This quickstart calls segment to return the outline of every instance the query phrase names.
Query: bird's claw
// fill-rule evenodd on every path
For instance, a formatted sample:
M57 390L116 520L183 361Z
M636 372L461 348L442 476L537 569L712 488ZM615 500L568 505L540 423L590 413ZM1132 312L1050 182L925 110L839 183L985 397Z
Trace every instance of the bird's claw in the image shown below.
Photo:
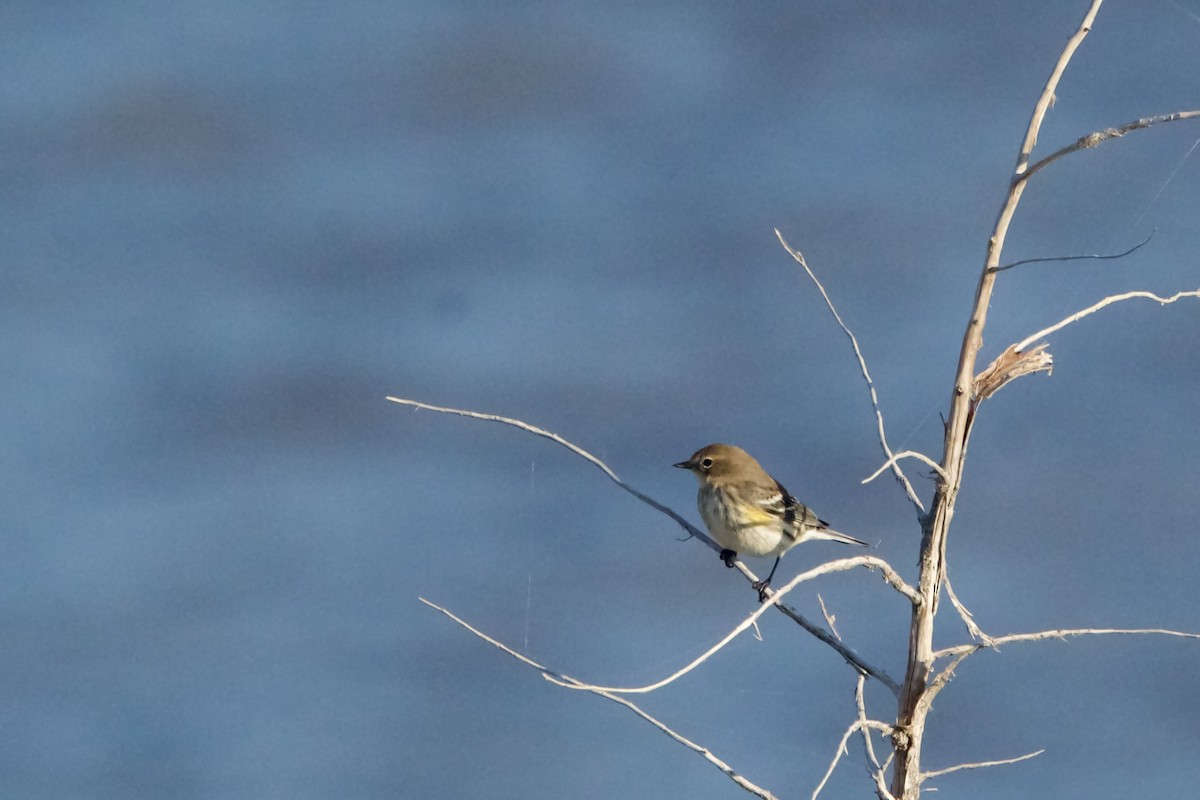
M737 557L737 552L727 549L723 549L719 556L727 568L733 568L735 565L735 561Z
M766 601L768 597L769 585L769 581L764 580L752 583L752 587L758 592L759 600L760 604Z

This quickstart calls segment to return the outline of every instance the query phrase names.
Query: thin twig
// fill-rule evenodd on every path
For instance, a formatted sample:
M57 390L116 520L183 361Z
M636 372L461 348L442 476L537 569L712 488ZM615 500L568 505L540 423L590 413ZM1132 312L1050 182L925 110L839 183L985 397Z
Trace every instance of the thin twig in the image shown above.
M875 753L873 744L870 737L871 731L871 720L868 719L865 707L864 688L864 680L861 675L856 683L855 698L864 750L868 763L875 768L869 772L875 784L877 796L882 800L896 800L886 785L885 767L881 766ZM893 732L891 726L886 726L888 736Z
M818 566L802 576L812 573L823 574L843 571L861 566L872 571L878 569L884 581L913 604L918 606L921 602L921 597L917 589L908 584L888 562L876 556L857 556L843 559L837 559ZM774 597L773 590L768 589L767 594L768 598Z
M713 754L709 749L690 740L673 730L626 699L602 691L588 690L598 695L625 707L672 739L698 754L719 769L741 788L765 800L777 800L773 794L751 782L733 770L731 766ZM419 598L420 602L438 611L475 635L519 661L537 670L544 675L552 675L562 680L579 683L569 676L551 670L496 640L466 622L448 610L423 598Z
M877 432L881 447L890 464L895 477L904 487L909 499L917 509L919 514L924 514L925 508L915 491L910 481L896 462L886 438L883 416L875 387L857 339L842 319L821 283L807 263L802 253L789 245L778 229L774 230L779 241L786 251L800 264L819 291L838 324L849 339L859 364L861 373L868 387L877 423Z
M1038 641L1050 639L1066 640L1067 638L1089 635L1156 635L1192 639L1200 639L1200 634L1160 628L1129 629L1104 628L1106 629L1061 629L994 637L986 642L958 645L944 648L933 653L935 659L963 654L971 655L983 649L998 648L1009 643Z
M906 450L893 455L873 473L869 476L861 481L861 484L867 484L874 480L897 461L903 458L915 458L930 467L944 480L948 480L948 475L942 466L932 459L924 454L919 452Z
M852 649L847 646L832 634L814 624L790 606L781 603L776 606L783 613L811 634L839 653L848 664L861 674L865 674L876 679L890 690L894 696L899 694L900 684L885 671L868 663Z
M744 631L754 625L760 617L800 584L824 575L849 570L858 567L874 567L894 571L880 559L870 556L861 556L828 562L798 575L782 587L768 594L765 602L719 641L691 662L665 678L647 685L635 687L624 687L604 686L574 682L570 683L560 681L548 675L543 676L549 681L567 688L609 692L616 694L643 694L655 691L672 683L694 670L726 646ZM916 596L915 591L901 581L908 591L895 587L911 599Z
M990 268L990 272L1000 272L1024 265L1038 263L1083 260L1104 260L1119 259L1130 255L1148 243L1157 232L1157 228L1142 241L1125 252L1117 254L1086 254L1069 256L1043 257L1024 259L1004 265Z
M481 420L499 422L550 440L564 447L588 461L598 468L618 486L652 508L668 516L685 530L689 535L702 541L712 549L719 552L722 548L713 541L710 537L688 522L674 510L658 502L621 480L612 469L596 456L558 435L536 426L513 418L453 408L436 406L412 400L389 396L386 400L420 409L462 416Z
M857 719L843 734L836 750L833 758L821 780L815 788L811 796L811 800L817 800L821 792L831 777L843 755L848 755L848 750L847 745L850 738L853 734L859 730L861 723Z
M1200 298L1200 289L1189 291L1180 291L1169 297L1161 297L1149 291L1132 291L1107 297L1096 303L1082 310L1071 315L1059 322L1035 333L1013 346L1016 351L1020 352L1034 342L1059 330L1114 303L1130 299L1141 298L1154 300L1164 305L1174 303L1180 299L1189 297Z
M922 773L920 779L921 783L926 780L963 770L1014 764L1023 761L1031 759L1044 753L1045 749L1041 749L1018 757L1005 759L962 764L930 772Z
M841 639L840 633L836 630L835 618L828 610L820 593L818 593L817 598L825 621L833 635L840 641Z
M981 629L974 620L973 615L961 602L954 591L947 572L943 577L943 584L954 608L956 609L969 632L973 637L985 642L991 641L991 638L985 633Z
M1080 150L1093 148L1106 141L1121 137L1132 131L1148 128L1155 125L1187 120L1200 117L1200 110L1189 110L1142 118L1118 127L1094 132L1081 137L1073 143L1060 149L1042 159L1029 168L1018 180L1025 180L1051 163L1069 154Z
M970 652L956 654L950 661L936 676L930 683L926 695L926 702L931 705L940 693L954 677L957 666L971 654Z
M811 795L811 800L816 800L828 782L843 756L848 756L848 741L853 734L861 730L869 737L869 730L877 730L886 735L891 735L893 727L880 721L865 719L865 708L860 708L859 717L844 733L838 745L835 755L821 780ZM862 685L862 676L860 676L857 683L856 698L860 696ZM887 769L885 765L880 769Z

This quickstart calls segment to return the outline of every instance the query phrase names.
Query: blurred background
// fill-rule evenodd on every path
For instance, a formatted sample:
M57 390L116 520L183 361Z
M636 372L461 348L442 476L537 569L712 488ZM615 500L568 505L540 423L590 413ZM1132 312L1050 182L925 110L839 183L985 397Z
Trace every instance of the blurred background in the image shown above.
M0 6L0 233L3 243L3 509L0 796L28 798L745 797L726 777L616 705L552 686L417 601L429 597L538 661L585 680L626 686L660 679L708 647L755 607L754 593L710 552L561 447L507 427L399 407L386 394L517 417L560 433L604 459L624 479L696 521L694 480L669 466L711 441L740 443L813 509L916 580L917 517L893 480L859 485L882 462L867 393L847 342L772 230L803 251L860 341L876 381L893 446L940 455L941 421L979 268L1032 105L1086 1L610 4L442 2L7 3ZM1196 540L1200 477L1198 305L1129 301L1053 335L1054 375L1024 378L982 406L949 546L952 583L989 634L1096 625L1200 630ZM947 775L935 787L960 796L1186 796L1200 779L1200 642L1115 636L1009 647L968 660L930 717L926 768L1047 751L1026 764ZM1000 277L981 360L1108 294L1137 288L1166 293L1199 286L1200 125L1182 122L1137 133L1059 162L1032 181L1012 228L1004 260L1126 250L1157 230L1151 243L1126 259L1028 265ZM760 642L748 636L642 706L781 797L808 797L854 716L854 674L833 652L777 615L766 616ZM1109 0L1066 75L1040 140L1043 155L1091 131L1200 104L1200 1ZM819 591L848 644L901 678L908 616L900 598L867 573L829 576L792 595L798 609L819 618ZM855 744L826 796L869 793ZM784 558L780 579L847 551L818 542ZM893 698L875 684L866 695L872 716L893 719ZM943 612L938 644L965 641L963 626ZM931 485L914 462L908 468L926 498Z

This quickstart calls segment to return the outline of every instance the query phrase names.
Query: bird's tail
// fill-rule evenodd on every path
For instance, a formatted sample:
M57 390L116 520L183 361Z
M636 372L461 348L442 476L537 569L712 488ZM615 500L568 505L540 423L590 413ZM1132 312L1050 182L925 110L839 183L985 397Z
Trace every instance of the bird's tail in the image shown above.
M816 540L825 540L834 541L866 547L870 546L867 542L829 528L817 528L813 529L809 529L805 538Z

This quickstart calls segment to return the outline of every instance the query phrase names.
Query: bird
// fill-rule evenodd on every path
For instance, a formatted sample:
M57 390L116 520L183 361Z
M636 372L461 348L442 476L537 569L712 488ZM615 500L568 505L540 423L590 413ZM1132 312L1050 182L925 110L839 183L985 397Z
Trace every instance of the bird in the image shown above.
M699 481L697 502L700 515L713 538L722 548L719 558L731 569L739 552L757 556L775 556L776 560L767 578L752 584L763 600L783 554L796 545L810 540L827 540L868 547L866 542L833 529L805 505L796 499L749 454L737 446L715 443L698 450L688 459L672 466L691 471Z

